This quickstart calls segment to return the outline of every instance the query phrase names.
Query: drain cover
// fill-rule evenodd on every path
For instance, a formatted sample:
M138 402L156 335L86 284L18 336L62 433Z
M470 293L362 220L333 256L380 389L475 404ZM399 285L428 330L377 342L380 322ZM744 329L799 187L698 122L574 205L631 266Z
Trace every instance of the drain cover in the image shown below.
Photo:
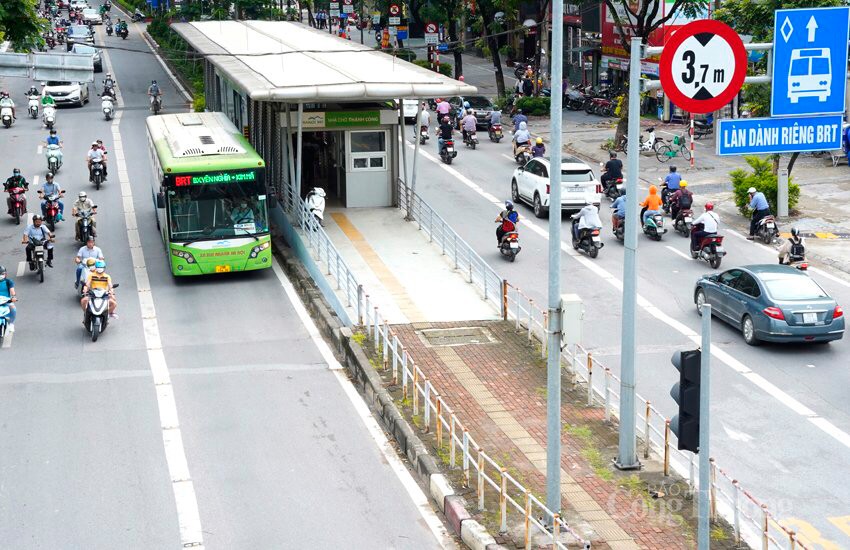
M498 341L488 329L483 327L455 327L457 328L433 329L428 329L419 331L420 336L428 346L453 346L497 343Z

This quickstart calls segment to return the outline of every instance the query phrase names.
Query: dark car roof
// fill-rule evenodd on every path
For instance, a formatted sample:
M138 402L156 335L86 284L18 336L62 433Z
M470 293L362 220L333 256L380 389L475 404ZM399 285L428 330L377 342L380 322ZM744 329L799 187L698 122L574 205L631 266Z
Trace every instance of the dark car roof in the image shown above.
M740 268L747 270L756 275L768 275L772 274L793 275L804 277L808 277L807 274L791 266L774 264L756 264L752 265L740 266Z

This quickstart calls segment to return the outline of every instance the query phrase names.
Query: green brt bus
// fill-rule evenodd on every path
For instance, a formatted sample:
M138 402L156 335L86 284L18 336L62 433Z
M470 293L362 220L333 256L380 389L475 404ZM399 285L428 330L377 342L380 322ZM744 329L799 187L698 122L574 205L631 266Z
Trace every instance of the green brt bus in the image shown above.
M271 246L265 184L265 162L222 112L159 115L147 118L148 148L153 169L152 194L156 209L157 223L168 251L172 273L177 276L246 271L271 267Z

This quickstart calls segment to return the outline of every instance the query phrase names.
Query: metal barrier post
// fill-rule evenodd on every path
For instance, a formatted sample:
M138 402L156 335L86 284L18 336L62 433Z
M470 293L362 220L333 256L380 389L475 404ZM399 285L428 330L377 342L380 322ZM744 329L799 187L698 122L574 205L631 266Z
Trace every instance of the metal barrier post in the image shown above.
M532 330L533 320L533 300L529 298L528 303L529 303L528 308L528 322L527 326L528 330L527 332L528 342L532 342L532 334L533 328ZM518 302L519 304L519 299Z
M769 514L766 503L761 505L762 511L762 550L769 550Z
M588 352L586 357L586 361L588 373L587 382L587 405L588 407L592 406L593 394L592 372L593 366L592 354Z
M392 374L393 384L397 386L398 380L398 358L399 354L398 351L399 341L397 335L393 334L392 357Z
M710 505L709 513L710 521L716 521L716 465L715 460L712 456L710 459L709 457L710 467L709 503Z
M651 405L650 401L646 401L645 416L645 439L644 458L648 460L651 446L650 417L651 413Z
M433 242L433 226L434 228L433 219L433 209L429 209L429 226L428 230L429 236L429 242Z
M506 279L503 279L501 283L502 298L501 305L501 312L503 321L508 321L508 298L507 294L508 290L508 283Z
M457 245L457 241L458 237L456 233L454 235L453 258L454 256L454 269L458 269L458 264Z
M456 432L455 427L455 414L452 412L450 416L450 466L453 470L456 466L455 436Z
M788 531L789 543L789 550L795 550L796 548L796 535L795 531L791 530Z
M462 465L464 481L464 486L468 488L470 485L469 456L469 437L467 429L464 428L462 434Z
M402 353L402 382L403 400L407 400L408 396L408 368L407 370L408 357L407 352L403 344L401 347Z
M340 267L340 255L336 253L335 259L336 257L336 274L337 290L340 290L341 286Z
M481 267L482 275L483 297L483 301L487 301L488 297L488 293L487 276L486 266L482 263Z
M384 320L383 356L382 361L383 370L387 369L389 361L388 357L389 355L389 339L390 331L388 322Z
M604 405L604 417L606 422L610 422L610 397L611 393L610 388L610 380L611 374L610 369L606 367L605 370Z
M424 381L424 432L429 434L430 430L430 412L431 408L430 403L430 389L431 387L429 379L426 377Z
M736 544L739 544L741 539L740 530L740 510L739 506L740 490L739 484L737 480L732 481L734 491L733 502L733 517L734 539Z
M412 399L413 403L413 416L418 416L418 372L419 370L414 363L412 368L413 378L413 385L412 389L413 393Z
M531 546L530 528L531 508L531 500L529 492L526 489L524 492L525 497L524 524L525 528L524 543L524 550L530 550Z
M557 549L559 536L560 536L560 515L557 513L553 513L553 529L552 533L553 541L553 548Z
M670 420L666 418L665 422L664 435L664 446L663 469L663 476L669 476L670 452Z
M472 264L471 257L468 266L468 283L472 283L473 281L472 268Z
M367 292L364 296L364 305L363 309L365 316L362 322L366 329L367 337L370 337L370 321L369 317L370 313L370 304L369 295Z
M503 534L507 532L507 486L506 469L503 467L500 468L500 494L499 498L500 516L500 528L499 533Z
M380 335L379 330L379 316L378 307L374 305L374 328L375 334L374 343L375 351L379 350L379 339Z
M441 402L441 397L438 395L436 398L436 432L438 449L443 449L443 440L442 417L441 415L442 411Z
M484 511L484 463L483 452L479 447L477 450L477 464L478 468L477 475L477 485L478 507L478 511Z

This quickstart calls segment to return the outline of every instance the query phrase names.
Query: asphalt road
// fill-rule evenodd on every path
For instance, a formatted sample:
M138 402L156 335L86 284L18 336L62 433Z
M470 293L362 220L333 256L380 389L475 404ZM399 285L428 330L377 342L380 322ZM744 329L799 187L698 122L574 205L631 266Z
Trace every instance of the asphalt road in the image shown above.
M118 288L119 317L94 345L87 337L73 286L73 221L58 226L55 265L41 285L27 272L18 277L22 230L7 216L0 217L0 259L17 283L19 314L15 333L0 354L0 547L5 549L64 548L178 548L201 539L207 548L436 548L453 546L416 483L395 456L345 376L312 337L279 269L220 277L175 280L168 272L164 250L154 223L144 119L148 116L146 90L152 78L163 84L166 112L176 112L179 95L133 25L128 40L108 39L100 28L98 41L122 48L108 52L120 92L117 144L95 98L86 108L60 108L56 122L65 146L65 163L56 180L67 189L67 210L79 190L86 190L99 206L98 239ZM14 127L0 133L3 150L0 172L8 176L15 165L29 178L43 181L45 162L36 149L46 133L38 121L25 118L26 102ZM83 155L93 139L103 138L111 154L109 180L98 192L87 181ZM29 81L8 79L0 84L21 99ZM115 160L123 152L129 177L123 190ZM136 221L144 257L130 257ZM38 207L34 190L29 193L30 211ZM148 274L150 291L139 277Z
M712 456L750 491L823 548L850 547L850 530L845 522L850 511L850 478L845 474L850 452L850 403L847 399L849 338L826 345L745 345L739 331L715 319L712 326L714 351L722 351L725 361L714 359L712 371ZM547 273L548 220L536 219L528 204L517 207L525 223L520 229L522 251L514 264L504 261L496 248L494 219L510 195L510 180L516 165L511 157L510 138L497 145L489 141L485 132L479 132L480 146L473 152L457 140L459 155L449 167L439 161L433 137L423 148L416 191L503 277L541 304L547 303ZM694 349L694 341L685 334L699 334L701 324L692 299L695 280L712 269L706 263L688 258L688 240L670 230L659 243L638 234L638 291L644 300L639 300L637 390L670 418L676 407L668 392L679 376L669 360L675 350ZM579 293L585 304L584 345L603 363L619 373L623 245L611 234L609 202L604 201L599 215L606 225L603 234L604 247L596 260L574 252L569 241L570 219L564 214L562 226L562 293ZM721 226L728 252L720 270L739 265L776 262L776 253ZM833 273L815 268L809 273L841 304L850 304L850 284L836 281ZM579 121L585 113L569 113L568 120ZM705 201L694 188L698 210ZM412 144L408 149L408 168L412 166ZM572 131L567 122L563 131Z

